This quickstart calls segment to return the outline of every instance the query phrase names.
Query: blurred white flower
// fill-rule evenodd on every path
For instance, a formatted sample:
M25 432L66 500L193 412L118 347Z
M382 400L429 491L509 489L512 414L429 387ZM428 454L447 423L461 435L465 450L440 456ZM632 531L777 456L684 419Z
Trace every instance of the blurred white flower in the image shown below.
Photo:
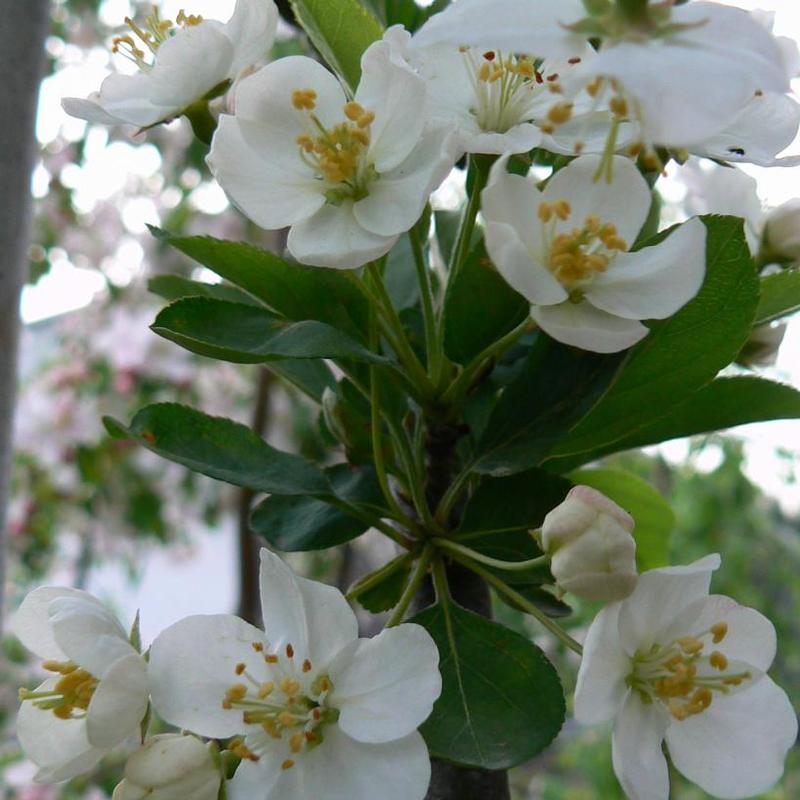
M43 659L43 668L54 674L33 691L20 690L21 707L17 719L17 737L25 753L39 768L35 778L36 782L59 782L90 770L108 750L121 743L137 731L147 709L149 697L146 662L130 643L120 623L103 604L86 592L68 588L42 587L28 594L12 621L12 629L24 646Z
M274 40L278 17L277 9L272 0L237 0L233 15L226 24L182 13L176 18L177 29L170 20L161 20L157 7L142 28L130 19L125 20L131 33L114 38L113 49L130 59L140 70L134 74L113 73L105 79L99 91L86 99L66 98L61 103L68 114L96 123L107 124L127 123L141 127L148 127L178 116L195 103L224 90L243 70L266 57Z
M642 574L631 597L605 607L594 620L587 634L575 695L575 716L582 723L595 724L614 719L613 756L614 771L631 800L667 800L669 796L668 764L661 746L665 742L675 768L714 797L736 799L764 793L781 777L785 755L797 738L797 719L787 695L766 675L777 649L774 627L765 617L727 597L708 594L712 572L719 567L720 557L714 554L687 566L663 568Z
M651 203L650 189L632 161L615 155L609 163L614 181L594 180L602 163L600 156L581 156L555 174L541 193L531 179L507 173L507 156L497 160L481 199L487 249L502 277L531 303L531 316L545 332L561 342L596 352L615 352L629 347L648 335L643 320L669 317L697 294L704 277L706 229L698 219L690 220L657 245L629 252L647 218Z
M152 647L150 664L155 709L169 723L215 739L245 735L230 746L243 760L227 791L231 800L299 800L322 797L370 800L378 790L385 800L423 800L431 773L426 745L416 729L427 718L441 690L437 648L426 630L412 623L391 628L372 639L358 639L356 617L338 589L295 576L278 557L262 549L261 572L262 607L266 633L233 616L193 616L176 623L158 636Z
M767 214L764 223L764 242L767 252L777 259L794 263L800 262L800 199L795 198L772 210Z
M595 601L611 601L624 599L634 590L638 576L635 557L636 547L632 534L635 524L633 518L619 506L600 492L587 486L577 485L570 490L564 501L546 515L541 530L542 550L551 556L550 568L553 576L562 589L579 597Z
M232 201L252 220L268 230L291 226L287 246L294 257L303 264L354 269L385 254L419 218L431 192L447 174L455 161L446 128L427 127L426 83L394 55L388 41L374 43L362 56L362 78L354 99L350 102L336 77L317 62L299 55L280 59L240 82L236 91L236 116L222 115L207 162Z

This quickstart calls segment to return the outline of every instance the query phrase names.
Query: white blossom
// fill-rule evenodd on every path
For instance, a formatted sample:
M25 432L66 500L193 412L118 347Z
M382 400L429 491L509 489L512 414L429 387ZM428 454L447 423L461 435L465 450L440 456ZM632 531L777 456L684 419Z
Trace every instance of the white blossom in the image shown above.
M636 546L631 534L635 524L633 518L618 505L600 492L587 486L577 485L570 490L564 501L546 515L541 530L541 542L544 552L551 555L550 571L561 589L588 600L609 601L624 599L634 590L637 581Z
M489 183L481 198L487 249L502 277L531 303L531 316L545 332L561 342L596 352L614 352L630 347L649 333L640 320L668 318L697 294L705 275L705 226L697 219L690 220L658 244L629 253L648 216L651 200L649 186L630 160L617 156L607 162L614 180L595 179L603 164L601 156L587 155L576 159L554 175L542 192L531 179L506 172L508 157L500 158L492 168Z
M137 732L148 706L148 683L146 662L129 642L119 621L97 599L85 592L69 588L41 587L27 595L13 620L13 631L27 648L42 659L44 669L54 674L33 691L20 690L22 703L17 720L17 736L25 753L39 768L35 780L39 782L55 782L65 780L91 769L106 752Z
M178 734L162 734L151 737L135 752L129 757L124 770L124 778L115 789L112 800L217 800L221 781L220 768L208 746L195 737Z
M617 776L630 800L666 800L669 796L668 766L661 745L665 742L676 769L711 795L732 800L757 795L769 789L782 775L784 757L797 738L797 720L788 697L766 674L775 656L776 640L774 626L760 614L722 595L708 595L711 575L721 562L714 554L687 566L653 570L640 576L636 589L626 600L606 606L593 621L586 638L575 696L575 716L582 723L595 724L614 719L613 764Z
M152 645L150 666L153 679L153 704L160 715L173 725L213 738L245 737L228 746L242 757L242 763L227 789L230 800L302 800L313 796L330 800L369 800L378 789L385 800L423 800L431 774L427 748L416 728L427 718L441 690L437 648L424 628L410 623L386 630L373 639L358 639L356 617L338 589L295 576L279 558L263 549L261 559L261 594L266 633L233 616L198 616L186 618L164 631Z
M294 257L303 264L354 269L385 254L419 218L431 192L448 173L455 160L448 129L428 126L426 83L395 55L389 42L375 42L362 56L362 78L353 100L349 100L336 77L314 60L299 55L280 59L241 81L236 92L236 116L222 115L207 162L224 190L241 211L263 228L276 229L291 226L287 246Z
M145 128L179 116L188 108L212 94L224 91L244 70L266 57L274 41L279 11L272 0L238 0L231 19L225 23L180 13L176 20L177 27L169 20L161 20L157 8L141 27L129 19L125 20L131 32L114 39L113 50L132 60L138 69L134 74L113 73L106 78L98 92L85 99L67 97L61 102L67 114L101 124L127 123Z
M764 226L764 242L767 252L775 258L796 264L800 262L800 199L795 198L768 212L766 216Z

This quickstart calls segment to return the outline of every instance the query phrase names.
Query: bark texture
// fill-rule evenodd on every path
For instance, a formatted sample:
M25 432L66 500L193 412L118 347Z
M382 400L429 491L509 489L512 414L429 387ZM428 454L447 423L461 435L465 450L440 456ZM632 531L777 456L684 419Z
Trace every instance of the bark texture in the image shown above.
M27 264L30 224L30 176L36 150L34 130L38 89L44 66L44 42L49 26L49 0L4 0L0 17L0 185L4 197L0 212L0 626L2 622L2 601L5 576L5 542L11 459L11 431L16 390L17 350L19 327L19 297Z

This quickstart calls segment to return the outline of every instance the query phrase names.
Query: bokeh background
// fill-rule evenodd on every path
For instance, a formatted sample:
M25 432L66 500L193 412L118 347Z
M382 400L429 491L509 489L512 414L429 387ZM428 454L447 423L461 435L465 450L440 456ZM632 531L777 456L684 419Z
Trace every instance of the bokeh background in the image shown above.
M29 275L20 308L24 326L10 517L6 608L13 609L29 589L47 582L89 589L116 609L128 624L140 610L143 639L148 642L167 625L190 613L256 613L251 564L254 547L243 534L243 511L252 498L104 436L102 414L124 418L149 401L179 400L250 423L278 446L316 456L323 450L314 412L298 396L260 370L199 359L160 339L147 328L161 302L147 291L148 279L164 271L211 282L216 278L161 247L147 232L148 223L180 232L277 244L233 211L203 165L204 152L181 121L136 137L66 117L59 104L63 96L83 96L97 88L112 63L108 43L124 18L150 5L126 0L55 0L47 43L48 73L42 83L36 133L40 151L30 185L36 209ZM759 609L776 623L781 647L773 675L800 705L800 421L742 427L729 435L683 440L611 459L613 466L634 472L654 485L675 509L672 560L684 563L713 550L725 557L713 587ZM747 177L694 160L684 167L671 166L659 185L668 221L708 210L742 214L756 237L767 211L800 194L800 168L744 168ZM517 800L586 800L623 798L611 771L609 731L567 724L553 750L512 775ZM124 756L108 758L94 775L53 788L32 785L33 766L25 761L13 737L17 687L32 682L37 668L11 636L4 638L0 658L0 799L5 800L101 800L111 796ZM294 565L313 577L346 586L380 559L382 541L366 537L344 548L294 560ZM762 345L741 369L755 369L800 386L800 317L764 332ZM775 32L800 41L800 6L788 0L739 0L731 5L775 11ZM505 606L505 620L538 640L556 659L566 686L573 686L577 664ZM764 798L790 800L800 797L800 753L794 748L783 783ZM191 0L187 11L227 20L235 0ZM463 188L456 174L435 196L440 208L457 208ZM274 55L286 55L302 47L292 29L283 25ZM706 795L676 777L672 798L698 800ZM579 639L594 609L579 607L572 624ZM163 0L163 17L174 18L184 2Z

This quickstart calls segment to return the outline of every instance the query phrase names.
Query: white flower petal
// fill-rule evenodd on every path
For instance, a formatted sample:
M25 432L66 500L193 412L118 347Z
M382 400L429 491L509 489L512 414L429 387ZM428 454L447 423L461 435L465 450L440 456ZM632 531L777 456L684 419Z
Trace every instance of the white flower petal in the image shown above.
M399 235L383 236L371 232L358 223L355 217L352 201L344 201L339 205L326 204L311 217L293 226L289 234L287 245L293 257L303 264L340 269L355 269L386 254L396 242Z
M685 566L675 566L647 571L640 576L636 589L621 605L619 620L619 629L622 646L631 657L640 649L646 650L654 643L669 644L660 640L665 632L669 632L673 620L690 604L708 595L712 573L719 568L721 561L719 555L712 554Z
M313 90L316 94L314 113L327 128L344 120L344 106L347 100L340 83L332 73L316 61L304 56L289 56L273 62L244 79L238 84L235 97L236 115L244 119L274 123L282 117L290 117L295 127L288 122L284 123L287 129L297 130L294 136L306 130L303 126L307 117L306 112L299 112L292 106L292 95L295 90Z
M413 37L412 46L427 46L437 44L465 45L527 54L545 58L568 58L581 55L587 47L585 40L567 30L564 25L576 22L585 16L585 9L579 0L469 0L459 0L444 11L431 17Z
M344 732L358 741L378 743L391 741L406 736L419 727L431 713L434 703L441 693L442 684L438 668L439 654L434 641L423 627L413 624L404 624L398 627L387 629L374 638L360 640L334 661L329 674L334 687L330 703L340 711L339 724Z
M755 796L765 792L781 778L787 751L795 744L798 729L796 715L786 693L765 675L750 688L730 696L715 697L710 707L704 712L672 724L666 733L667 744L676 769L713 796L730 800Z
M643 704L636 693L631 691L616 722L612 738L612 756L614 772L630 800L669 800L669 779L667 762L660 746L671 717L659 703Z
M137 730L138 726L145 714L149 700L149 692L146 663L142 657L137 654L132 654L115 662L100 682L90 702L87 712L87 737L93 746L101 748L111 748L120 743Z
M648 334L648 329L638 321L624 319L595 308L589 303L585 301L580 303L564 302L557 305L541 306L532 306L531 316L546 333L556 340L575 347L594 352L608 353L621 351L635 344Z
M48 610L55 640L69 659L98 679L102 679L115 662L136 652L127 639L127 634L115 616L101 604L74 597L61 597L51 601Z
M627 691L625 680L631 669L630 659L622 648L619 638L618 623L620 603L612 603L602 609L592 622L583 644L583 652L575 692L575 718L583 724L597 724L612 719L620 709Z
M180 109L173 104L154 103L149 77L145 73L125 74L114 73L105 78L98 93L89 97L87 102L94 102L113 119L142 127L147 127L176 116ZM93 114L91 122L101 122L103 118L98 114ZM78 109L72 108L68 113ZM84 104L83 111L87 110Z
M420 734L415 732L404 738L383 744L368 744L357 742L349 737L336 726L332 726L324 731L324 740L321 745L295 759L295 764L291 769L283 770L274 786L264 795L262 790L255 796L270 800L284 800L288 798L323 798L327 800L374 800L377 792L382 800L423 800L430 781L430 762L426 746ZM231 800L246 800L244 793L231 794ZM246 798L253 800L254 794Z
M102 607L101 603L89 593L75 589L63 587L40 587L30 592L25 598L11 621L11 629L25 647L43 660L66 660L66 656L54 638L48 610L51 602L56 599L66 597L79 599Z
M265 751L260 751L258 762L242 761L234 776L226 785L226 794L227 800L279 800L280 795L274 793L275 786L282 779L283 773L281 766L286 754L280 747L274 747Z
M309 218L325 204L325 198L318 182L299 159L295 142L280 129L282 124L291 122L290 114L275 118L272 123L259 123L223 114L220 119L207 160L213 174L233 203L248 217L261 227L269 230L282 228ZM258 150L252 147L258 141Z
M224 28L224 33L232 41L234 53L229 76L232 80L245 68L259 62L267 56L274 42L279 15L277 8L272 0L237 0L233 14Z
M37 708L31 701L22 702L17 718L16 736L24 752L40 769L36 777L37 782L56 782L73 777L92 768L103 755L103 751L92 746L87 740L85 719L60 720L52 712ZM52 691L61 676L47 680L38 687L36 691Z
M495 154L500 155L506 153L526 153L539 145L542 140L542 132L535 124L526 122L516 125L504 133L482 131L475 125L476 130L471 133L467 131L460 131L459 139L463 152L471 153Z
M595 276L593 282L586 287L586 297L592 305L614 315L636 320L665 318L675 313L699 292L705 276L706 246L706 227L699 219L695 218L682 225L659 244L631 253L621 253L614 257L608 270Z
M356 617L343 595L337 588L298 576L276 555L262 548L260 577L262 610L266 634L273 648L281 651L288 643L292 644L300 659L309 658L317 671L324 670L338 652L359 637Z
M244 728L241 711L222 709L222 703L227 689L238 681L235 670L238 663L253 665L254 674L261 675L256 668L267 669L253 649L253 643L269 646L262 631L236 617L227 615L187 617L166 629L154 640L150 654L149 671L153 705L158 714L169 723L208 737L225 738L239 734Z
M596 182L594 178L601 163L601 157L597 155L586 155L578 158L556 173L548 183L542 195L544 201L568 200L572 210L571 216L565 221L559 220L556 229L560 232L568 232L577 226L581 226L589 215L597 216L605 223L616 225L618 235L631 247L647 219L652 200L651 193L646 181L631 160L620 156L613 156L612 181L608 182L604 175Z
M87 98L63 98L61 104L64 111L69 115L95 124L116 125L125 121L110 114L99 104L100 96L98 92Z
M147 79L148 92L145 96L149 97L155 105L170 106L180 111L204 97L211 90L229 77L234 52L232 43L224 32L224 25L214 20L207 20L197 25L184 27L159 47L155 64L149 72L143 74Z
M449 173L455 161L448 134L443 129L433 129L424 134L408 157L395 168L376 179L370 187L368 196L353 204L353 213L359 224L369 232L383 236L392 236L409 230L419 219L431 193Z
M362 77L354 98L367 110L376 114L370 129L369 153L376 170L381 173L392 170L406 160L419 141L427 118L427 96L425 82L408 67L399 65L392 57L392 46L386 41L376 41L362 55Z

